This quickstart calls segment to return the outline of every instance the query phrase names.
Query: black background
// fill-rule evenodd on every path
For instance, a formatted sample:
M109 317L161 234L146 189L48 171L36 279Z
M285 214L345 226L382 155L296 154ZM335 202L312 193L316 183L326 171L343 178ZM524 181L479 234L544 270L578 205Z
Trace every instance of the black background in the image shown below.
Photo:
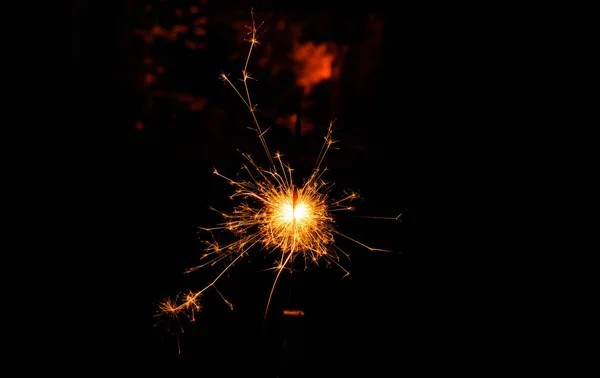
M371 252L349 242L339 241L352 258L344 264L353 274L342 280L343 272L337 268L314 267L280 279L266 322L262 318L273 277L272 272L258 272L272 264L258 253L236 265L217 287L235 307L232 313L214 290L207 290L202 302L204 308L194 323L170 324L154 317L157 303L166 296L203 287L218 271L204 270L185 276L183 270L195 264L202 252L196 227L210 225L218 220L208 206L228 210L228 186L211 172L213 167L226 174L235 174L243 161L236 149L260 153L257 139L242 124L232 137L237 143L218 144L191 132L172 133L161 128L159 121L151 131L139 133L132 126L141 101L132 78L135 74L132 25L136 2L123 6L84 2L74 9L74 74L80 95L75 100L95 142L107 142L94 158L88 183L96 193L93 207L98 215L88 228L82 274L90 284L89 300L77 321L87 325L77 335L82 355L93 360L93 368L140 373L187 372L201 376L308 376L354 374L375 376L394 374L416 367L424 371L465 364L483 352L478 347L481 333L466 330L465 323L478 324L480 315L471 308L483 292L464 276L466 258L454 232L460 228L461 202L452 198L463 179L461 141L487 104L477 95L478 87L486 84L484 65L489 56L478 50L485 38L472 38L474 23L467 28L440 9L376 9L385 19L381 67L375 91L370 94L370 111L357 117L355 109L341 109L336 126L342 136L339 149L329 154L327 180L362 193L356 215L395 216L402 212L402 222L339 217L339 227L343 232L376 247L391 249L393 253ZM310 171L310 161L319 145L313 139L283 138L272 141L282 150L293 149L299 171ZM216 103L239 105L239 114L245 111L228 89L215 85ZM302 308L307 316L298 320L281 316L283 308ZM188 138L194 138L194 153L176 153ZM221 67L198 68L202 75L215 78ZM297 11L301 16L326 10ZM282 5L264 4L264 8L282 9ZM346 8L338 17L350 17L351 11ZM358 151L349 148L357 143L366 148ZM217 7L214 11L226 16L226 9ZM251 7L241 3L235 6L244 9Z

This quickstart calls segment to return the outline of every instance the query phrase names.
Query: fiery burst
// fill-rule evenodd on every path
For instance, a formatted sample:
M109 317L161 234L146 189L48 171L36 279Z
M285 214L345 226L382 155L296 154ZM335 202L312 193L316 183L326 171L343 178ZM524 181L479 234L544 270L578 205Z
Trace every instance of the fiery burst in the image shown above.
M329 196L331 186L321 178L326 170L322 165L325 156L335 142L332 138L332 123L330 123L324 142L312 173L300 188L296 186L293 179L293 169L282 161L282 155L278 153L271 155L264 136L267 130L262 129L256 116L256 105L252 103L248 87L248 80L252 79L247 69L253 49L258 43L256 35L262 24L257 27L252 13L252 25L249 32L250 47L242 74L243 89L239 91L226 74L221 74L222 80L231 86L249 110L254 122L254 128L269 160L268 168L262 168L247 154L242 154L247 163L241 169L248 175L246 180L236 181L221 174L215 169L214 174L224 179L236 189L230 199L239 201L232 213L220 213L225 221L212 228L202 228L213 236L210 241L205 241L207 247L202 259L207 262L187 270L186 273L227 260L226 266L216 278L201 290L165 300L159 306L160 313L175 317L180 313L191 314L192 320L195 312L200 310L199 297L212 286L229 306L233 307L216 288L215 284L239 259L248 254L251 249L279 255L273 268L277 272L266 304L265 317L277 282L282 271L290 266L297 257L302 256L306 268L309 262L323 261L337 265L348 275L348 271L339 264L339 255L348 255L334 243L336 235L350 240L372 251L387 251L370 247L337 231L334 227L333 213L339 211L350 211L354 209L349 203L359 196L353 192L346 193L341 200L331 200ZM229 230L236 238L232 243L221 245L212 234L217 230Z

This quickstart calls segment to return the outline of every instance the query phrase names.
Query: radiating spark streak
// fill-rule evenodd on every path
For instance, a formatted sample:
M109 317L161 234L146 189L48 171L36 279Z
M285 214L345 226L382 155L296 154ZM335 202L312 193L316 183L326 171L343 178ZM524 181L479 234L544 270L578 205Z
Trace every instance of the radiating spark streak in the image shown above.
M349 202L347 201L350 200L354 199L358 197L358 195L354 193L351 194L340 200L332 203L331 205L334 206L339 205L345 202Z
M325 137L325 142L322 146L318 156L317 159L315 166L315 171L318 171L325 157L327 152L332 144L336 142L331 138L332 134L332 130L333 122L335 121L331 121L329 125L328 131L326 136Z
M247 82L250 77L247 70L251 55L255 45L259 43L257 39L257 33L264 23L261 23L257 28L254 17L254 12L251 11L252 24L250 33L251 37L247 40L251 43L244 67L242 71L243 79L242 79L247 97L245 98L225 74L221 75L222 79L226 81L234 90L242 100L249 110L251 114L256 127L256 131L272 167L274 165L269 149L258 121L256 117L256 105L253 105L251 99Z
M372 219L391 220L400 221L400 217L402 216L402 213L396 217L392 217L374 216L357 216L347 215L347 217L361 218L368 219Z
M328 152L336 141L332 139L333 120L329 125L312 172L302 185L295 185L293 177L293 169L282 161L282 154L271 155L265 137L267 130L262 129L256 115L256 106L251 99L247 81L252 78L248 72L248 63L257 41L256 34L262 23L257 28L252 12L252 25L250 29L250 46L242 74L243 90L239 90L224 72L220 77L231 86L251 114L254 125L251 129L256 132L269 162L267 169L262 167L248 154L240 152L246 163L242 165L235 180L224 175L215 168L212 173L221 178L234 189L229 198L237 202L231 212L227 213L210 208L223 218L223 222L212 227L199 229L210 233L212 241L203 241L206 245L205 253L201 258L202 264L184 271L189 273L203 267L216 265L227 259L232 259L215 279L198 292L191 292L182 297L178 296L175 301L167 299L159 307L162 313L172 316L185 311L195 312L200 310L199 298L208 288L213 287L228 306L233 309L232 305L216 287L216 282L239 260L254 250L269 254L278 252L277 265L267 270L277 271L268 296L264 317L266 319L277 283L284 269L293 270L292 265L297 256L302 256L307 269L309 261L318 265L320 261L338 266L345 272L344 278L351 274L339 262L338 252L349 258L348 254L336 245L334 235L338 235L372 251L390 252L389 250L373 248L337 231L334 226L333 212L355 210L349 203L358 198L358 193L351 192L335 202L328 197L333 184L324 181L323 176L328 168L322 166ZM218 231L229 231L235 238L232 242L219 244L213 234ZM399 219L398 218L372 217L379 219Z
M250 40L251 44L249 52L247 56L245 65L244 70L246 70L249 63L250 58L254 45L259 43L257 39L256 38L256 33L264 23L265 22L261 22L257 29L255 26L255 22L253 9L251 9L252 27L252 31L251 33L252 35Z
M280 165L284 178L284 183L285 185L289 185L290 184L292 180L291 175L291 170L289 171L290 177L288 182L288 180L285 172L286 170L284 167L284 166L281 159L281 155L278 153L276 155L276 159L279 161Z
M214 288L223 300L230 308L233 312L233 304L230 303L222 294L217 288L216 286L213 286Z
M280 275L284 268L290 260L290 258L294 255L291 253L289 253L287 258L286 258L285 262L282 263L278 269L278 271L270 292L268 299L264 317L263 319L266 320L267 313L269 308L273 293L276 285L275 285L278 280Z
M161 308L164 313L170 313L174 315L185 310L189 309L191 304L196 304L198 297L202 295L202 293L215 284L222 275L226 273L231 266L239 259L244 255L241 252L215 279L209 284L201 290L193 294L189 294L184 302L179 305L173 305L170 301L166 301L162 303Z
M391 250L381 249L370 247L369 246L358 241L348 236L337 231L333 230L334 233L352 241L357 244L364 247L371 251L389 252L393 252Z
M347 253L338 246L339 245L333 244L333 247L343 254L344 254L345 257L349 260L350 260L350 257L348 253Z
M334 259L329 260L334 263L336 265L346 273L342 278L342 279L346 277L350 276L350 272L341 265Z

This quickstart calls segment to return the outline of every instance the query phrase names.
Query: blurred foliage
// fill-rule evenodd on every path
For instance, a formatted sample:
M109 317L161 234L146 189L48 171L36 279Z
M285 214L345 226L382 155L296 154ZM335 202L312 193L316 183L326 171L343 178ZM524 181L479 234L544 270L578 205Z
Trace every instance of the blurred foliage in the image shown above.
M195 2L187 1L166 2L153 0L138 2L135 9L135 42L133 50L129 53L136 66L136 88L139 98L139 116L132 127L139 132L151 130L161 133L162 140L167 136L188 141L196 136L236 144L246 135L249 118L235 94L217 79L221 71L230 74L231 78L240 77L246 60L249 45L246 41L248 28L251 23L250 10L227 11L204 0ZM297 115L301 115L301 134L306 135L315 134L320 138L329 121L335 118L356 118L352 113L369 111L375 101L378 88L377 72L380 68L381 45L383 38L383 16L374 14L343 16L333 13L292 13L273 10L254 12L258 24L263 23L258 38L261 44L253 53L248 70L257 81L251 83L251 94L267 126L273 126L271 133L282 137L295 134ZM346 129L362 127L346 125Z

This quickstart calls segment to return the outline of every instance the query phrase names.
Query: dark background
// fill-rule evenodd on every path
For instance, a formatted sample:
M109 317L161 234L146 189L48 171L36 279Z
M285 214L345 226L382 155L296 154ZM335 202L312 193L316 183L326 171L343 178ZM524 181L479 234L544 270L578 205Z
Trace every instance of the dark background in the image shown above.
M147 51L135 30L157 24L187 23L172 18L171 9L191 6L186 2L153 2L157 14L145 10L146 3L130 1L118 6L84 1L74 7L73 51L76 103L95 145L103 145L93 160L95 176L88 181L97 193L94 205L101 220L94 223L87 261L94 272L92 306L93 324L82 329L82 352L99 369L121 369L138 373L189 372L207 377L241 375L270 377L356 374L378 376L411 368L434 369L471 360L475 343L462 344L467 334L455 320L463 317L466 284L457 247L447 248L455 236L443 226L456 221L461 204L448 200L461 178L460 167L460 147L451 143L466 134L463 125L472 123L473 91L483 83L463 75L470 65L476 66L471 44L465 45L461 25L445 18L441 9L344 9L295 10L281 5L233 2L225 6L208 3L203 9L208 19L205 49L200 53L188 51L173 41ZM327 180L335 183L335 192L347 188L361 192L355 216L393 216L403 213L401 222L339 216L339 230L374 247L389 249L394 253L371 252L344 240L338 242L352 257L344 264L353 274L345 279L339 268L314 267L280 279L266 322L262 318L274 274L260 271L271 266L271 260L256 253L230 270L217 287L235 307L232 313L213 289L206 292L196 322L165 322L155 317L158 301L183 291L202 289L220 270L204 269L185 276L183 270L195 265L203 250L196 227L210 226L219 220L207 207L230 210L227 183L211 174L214 166L227 175L235 175L243 161L238 149L265 163L257 138L248 128L252 121L237 97L217 79L220 72L239 72L239 62L228 58L248 46L240 43L233 21L250 21L249 12L252 5L259 16L285 18L322 25L303 35L308 40L328 40L349 47L352 59L347 59L337 85L313 88L314 106L307 116L315 121L316 130L301 137L276 126L267 138L272 149L286 152L299 175L310 171L321 144L326 119L336 118L335 131L339 149L329 152ZM280 102L274 111L294 111L299 95L292 82L269 80L259 67L252 72L260 79L251 88L255 98ZM167 66L167 74L151 87L172 93L189 93L209 100L202 112L191 112L185 103L155 95L140 79L147 72L142 59L148 55ZM376 50L379 66L368 72L369 91L359 91L361 66L369 66L373 57L360 57L370 14L384 23L381 44ZM302 309L307 316L297 319L283 318L282 309ZM265 46L276 32L267 22L262 40ZM334 110L325 105L334 92L338 97ZM265 124L273 124L273 110L265 109Z

